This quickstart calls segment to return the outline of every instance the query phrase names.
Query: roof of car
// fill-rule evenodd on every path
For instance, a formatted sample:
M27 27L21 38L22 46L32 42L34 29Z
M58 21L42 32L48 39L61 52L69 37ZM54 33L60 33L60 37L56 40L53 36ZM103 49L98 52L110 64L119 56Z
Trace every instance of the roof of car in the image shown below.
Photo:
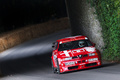
M65 43L66 42L78 40L89 39L85 36L80 35L76 36L74 36L63 38L56 41L58 42Z

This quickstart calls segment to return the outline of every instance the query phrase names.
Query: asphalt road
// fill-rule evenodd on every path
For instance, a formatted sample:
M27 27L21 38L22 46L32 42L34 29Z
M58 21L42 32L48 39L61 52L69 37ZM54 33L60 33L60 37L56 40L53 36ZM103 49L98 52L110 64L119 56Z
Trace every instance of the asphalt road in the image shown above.
M39 38L32 40L20 45L3 52L3 53L0 54L0 66L2 73L4 76L0 78L0 80L120 80L120 64L116 63L105 63L100 67L83 70L76 71L64 73L62 74L54 74L52 73L50 57L51 57L52 49L51 47L52 43L53 42L58 39L61 38L65 37L70 36L70 30L66 30L53 34L51 34L47 36Z

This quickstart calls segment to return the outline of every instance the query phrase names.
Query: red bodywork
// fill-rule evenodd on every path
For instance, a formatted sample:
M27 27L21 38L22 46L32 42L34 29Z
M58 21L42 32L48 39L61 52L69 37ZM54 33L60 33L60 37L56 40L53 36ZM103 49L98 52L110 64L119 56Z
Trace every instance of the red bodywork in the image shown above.
M68 71L78 70L83 69L94 67L102 65L101 64L101 55L99 51L99 50L96 49L94 44L92 43L93 45L92 46L79 48L62 51L57 50L59 49L59 44L65 43L67 42L79 40L82 40L89 39L85 36L73 36L75 37L70 37L62 39L60 39L56 41L56 45L52 53L52 58L51 56L52 60L52 63L54 68L57 68L59 64L59 69L61 74L62 73ZM93 53L95 54L91 56L92 53ZM57 66L57 62L58 60L58 64Z

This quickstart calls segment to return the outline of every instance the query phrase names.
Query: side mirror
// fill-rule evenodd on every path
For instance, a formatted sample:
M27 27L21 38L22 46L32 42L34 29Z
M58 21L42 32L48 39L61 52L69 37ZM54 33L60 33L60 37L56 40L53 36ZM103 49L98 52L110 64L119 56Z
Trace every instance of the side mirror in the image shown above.
M53 42L52 47L53 49L55 46L55 42Z
M52 45L52 49L53 48L56 46Z

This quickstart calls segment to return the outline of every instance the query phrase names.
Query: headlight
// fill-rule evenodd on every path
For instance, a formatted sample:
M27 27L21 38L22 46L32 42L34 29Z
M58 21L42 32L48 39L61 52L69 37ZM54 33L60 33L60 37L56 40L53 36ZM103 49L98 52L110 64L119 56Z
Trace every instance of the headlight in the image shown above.
M91 61L97 61L99 59L97 58L91 58L93 59L88 59L89 63Z
M93 56L98 55L97 53L89 53L89 56Z
M68 57L70 58L65 58L62 60L72 60L72 57Z

